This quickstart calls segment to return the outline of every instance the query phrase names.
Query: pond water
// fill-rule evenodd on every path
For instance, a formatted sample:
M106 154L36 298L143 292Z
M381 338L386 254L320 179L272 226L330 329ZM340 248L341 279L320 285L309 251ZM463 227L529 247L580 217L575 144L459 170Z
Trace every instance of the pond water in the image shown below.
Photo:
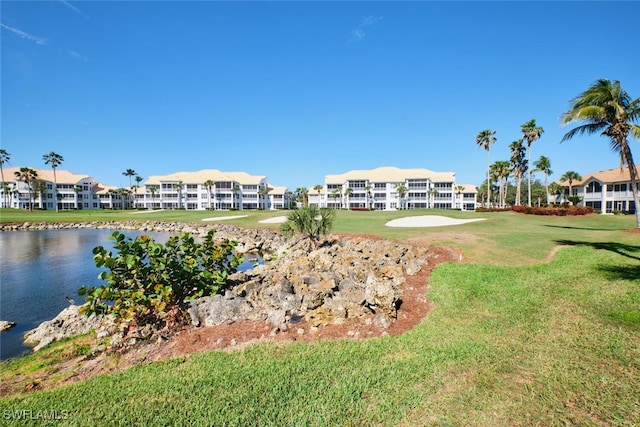
M57 314L69 305L66 297L73 299L76 304L82 304L85 297L77 296L77 290L82 286L96 286L102 283L98 278L100 271L94 264L92 251L95 246L101 245L108 249L113 249L113 242L108 239L114 230L77 229L79 230L52 230L0 233L0 319L17 323L15 327L9 331L0 334L0 359L4 360L31 351L31 347L24 345L23 340L24 333L38 326L41 322L53 319ZM165 243L171 234L148 232L122 231L126 236L151 235L159 242ZM254 263L246 261L239 269L243 271L252 267Z

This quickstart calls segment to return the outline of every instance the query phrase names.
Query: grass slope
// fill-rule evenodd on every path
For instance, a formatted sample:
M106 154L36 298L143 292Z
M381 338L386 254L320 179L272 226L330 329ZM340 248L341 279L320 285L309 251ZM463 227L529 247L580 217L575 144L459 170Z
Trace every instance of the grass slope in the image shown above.
M615 217L563 218L535 218L516 215L486 214L490 220L463 226L477 238L469 248L482 261L485 246L506 257L493 264L522 264L523 251L510 238L528 247L536 264L514 266L477 263L440 265L431 276L429 296L436 306L417 328L401 336L359 341L347 340L284 345L262 344L231 352L211 352L139 367L118 374L97 377L76 385L0 398L0 406L6 425L25 425L24 420L15 419L16 410L69 412L59 425L226 425L230 426L421 425L637 425L640 421L640 240L637 234L618 231L633 225ZM377 228L384 219L368 219L345 212L338 217L336 228L351 232ZM566 245L549 264L539 262L557 244ZM392 230L390 237L401 238L412 230ZM2 363L2 371L12 370L20 360ZM413 230L413 233L437 233L441 231Z

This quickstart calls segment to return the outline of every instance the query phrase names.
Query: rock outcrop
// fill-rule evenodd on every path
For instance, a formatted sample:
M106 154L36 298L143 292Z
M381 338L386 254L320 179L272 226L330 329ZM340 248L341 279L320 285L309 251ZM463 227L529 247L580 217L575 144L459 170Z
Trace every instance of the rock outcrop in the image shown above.
M351 319L358 319L383 329L388 328L396 318L402 299L400 288L405 281L405 277L418 273L428 261L428 250L384 240L375 240L359 237L346 237L330 236L315 250L308 252L305 241L287 241L275 230L255 230L217 224L200 225L165 222L95 222L82 224L34 224L15 226L21 230L73 228L97 228L165 232L174 233L183 231L203 236L211 229L215 230L217 238L238 241L238 252L260 252L265 263L247 271L233 274L229 279L230 286L224 295L216 295L190 301L187 311L194 326L213 326L228 322L243 320L265 321L273 324L275 329L286 330L288 325L304 318L312 327L341 323ZM69 306L50 322L45 322L25 335L25 342L35 346L35 351L53 341L97 329L99 337L111 336L111 345L116 345L129 338L147 338L157 332L152 330L130 331L125 335L104 318L88 317L78 314L78 306Z
M72 305L63 310L52 320L43 322L36 328L26 333L23 340L26 344L34 346L33 350L37 351L52 342L64 339L73 336L87 333L94 329L98 328L103 318L93 315L88 317L79 313L80 306Z
M402 298L399 288L405 281L405 275L417 274L427 261L427 250L414 248L388 241L377 241L356 237L343 239L330 239L320 248L309 253L294 245L288 255L252 269L244 273L236 273L230 277L232 286L226 294L193 301L190 305L189 313L194 325L212 326L226 322L243 319L268 321L278 328L289 320L304 317L313 327L344 322L348 319L358 319L369 318L382 328L388 327L396 317Z
M0 333L5 332L11 329L16 326L16 323L14 322L4 321L0 321Z

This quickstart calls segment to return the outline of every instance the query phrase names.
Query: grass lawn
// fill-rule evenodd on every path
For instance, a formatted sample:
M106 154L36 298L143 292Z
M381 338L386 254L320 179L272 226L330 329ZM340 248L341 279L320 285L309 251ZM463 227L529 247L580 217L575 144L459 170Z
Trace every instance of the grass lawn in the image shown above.
M392 239L417 238L436 243L453 244L463 249L468 262L440 264L431 276L429 296L435 307L415 329L400 336L358 341L346 340L281 345L261 344L230 352L210 352L142 366L118 374L96 377L79 384L0 398L0 406L6 425L26 425L15 417L16 411L67 411L66 419L55 422L61 425L263 425L267 426L386 425L400 426L433 425L515 426L520 425L638 425L640 421L640 234L623 231L634 226L633 217L595 216L579 218L532 217L505 213L473 213L444 211L352 212L340 211L334 231L380 235ZM427 229L391 229L383 226L386 221L406 215L440 214L459 218L483 217L487 220L458 226ZM0 364L4 376L38 360L37 355ZM195 221L222 213L179 212L174 220ZM256 212L234 223L240 225L287 213ZM558 246L565 247L549 260L549 255ZM465 240L456 240L454 233L468 235ZM248 214L244 212L227 212L223 215Z

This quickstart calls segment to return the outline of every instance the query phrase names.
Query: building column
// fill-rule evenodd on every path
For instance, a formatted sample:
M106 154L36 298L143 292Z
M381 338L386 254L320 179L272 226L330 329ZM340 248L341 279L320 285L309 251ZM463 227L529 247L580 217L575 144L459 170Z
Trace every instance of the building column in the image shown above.
M607 198L606 196L607 192L607 184L605 183L603 183L602 187L601 206L601 214L606 214L606 204Z

